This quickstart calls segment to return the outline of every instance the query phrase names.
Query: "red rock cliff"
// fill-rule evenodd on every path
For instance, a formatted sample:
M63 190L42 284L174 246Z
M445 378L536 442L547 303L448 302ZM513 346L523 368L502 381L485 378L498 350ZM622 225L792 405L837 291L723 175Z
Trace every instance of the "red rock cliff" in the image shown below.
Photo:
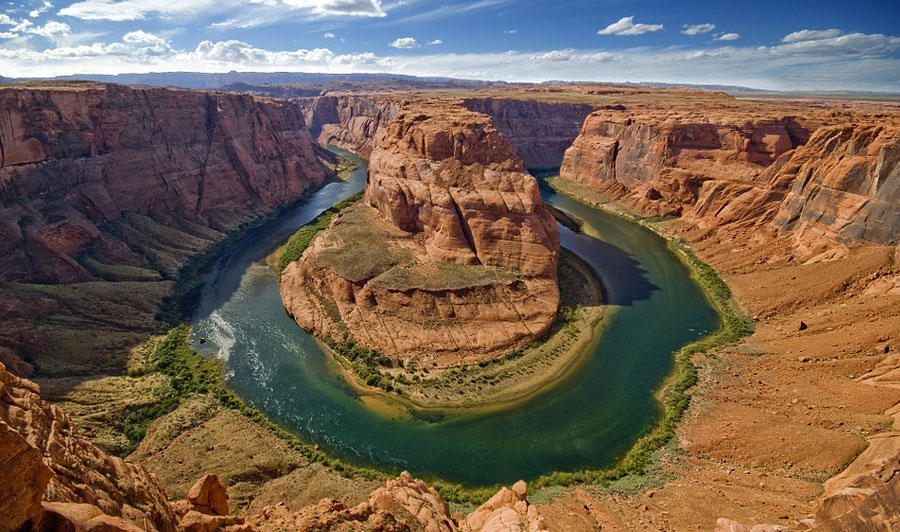
M747 119L738 115L701 118L691 113L681 116L660 112L631 113L627 111L603 110L591 114L585 121L578 139L566 152L560 172L562 177L587 185L608 196L645 213L661 215L679 215L696 202L704 182L725 177L737 180L752 180L780 156L806 141L807 131L790 117L761 118Z
M577 137L586 116L594 110L594 106L588 104L568 103L553 103L530 99L492 98L471 98L463 101L463 105L470 110L490 116L495 126L513 146L527 168L554 168L560 166L565 152L572 144Z
M38 530L46 510L41 508L41 500L48 502L79 503L95 507L94 512L122 518L144 530L164 532L172 532L176 529L173 511L157 479L139 465L108 455L78 434L67 416L58 408L41 400L37 384L11 375L0 363L0 476L2 487L0 491L0 530L16 529L25 523ZM44 525L44 530L56 530L54 526Z
M299 103L305 108L305 116L311 132L321 143L337 145L362 157L369 157L373 148L375 135L379 128L387 125L400 108L402 100L391 96L330 95L319 97L300 99Z
M317 156L317 147L304 125L301 107L287 102L259 101L247 96L149 88L141 89L113 85L71 84L45 89L3 88L0 96L0 281L78 282L92 277L77 260L85 251L112 263L131 255L126 245L104 231L104 224L115 221L126 212L180 218L222 230L296 200L308 187L321 183L327 173Z

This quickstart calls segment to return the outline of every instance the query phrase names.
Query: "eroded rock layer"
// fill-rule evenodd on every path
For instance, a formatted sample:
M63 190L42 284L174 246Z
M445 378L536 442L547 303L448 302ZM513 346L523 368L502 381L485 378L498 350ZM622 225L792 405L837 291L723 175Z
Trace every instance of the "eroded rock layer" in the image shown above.
M526 167L531 168L554 168L560 166L565 152L577 137L586 116L594 110L594 106L584 103L546 102L528 99L494 98L470 98L463 101L463 105L470 110L491 116L494 124L514 148Z
M559 299L556 276L560 237L555 221L542 203L536 181L526 172L512 147L492 125L489 117L453 105L435 104L402 110L379 134L370 161L365 203L347 210L306 251L301 260L289 265L282 274L281 291L286 308L305 329L340 341L349 337L364 346L404 358L432 358L439 364L470 362L503 353L546 332L555 318Z
M375 136L378 129L388 124L402 104L402 100L396 97L359 95L329 95L299 100L304 109L305 116L311 133L322 143L335 145L348 150L362 157L368 157L372 150Z
M645 213L660 215L679 215L696 202L704 182L726 176L734 180L751 180L783 154L806 142L808 131L791 117L755 118L748 120L739 116L701 118L686 112L685 116L669 113L632 113L626 110L602 110L593 113L586 119L579 136L566 152L560 172L563 177L589 186L610 197Z
M78 434L65 413L57 407L41 400L37 384L13 375L0 363L0 476L4 490L15 496L4 496L0 516L0 529L15 529L24 523L37 528L42 520L41 500L49 502L78 503L93 507L91 519L101 514L123 518L144 530L170 532L175 530L174 514L157 479L140 465L108 455Z
M223 230L296 200L308 187L321 183L326 175L313 140L305 128L301 108L288 102L259 101L247 96L79 83L45 89L3 88L0 96L0 280L69 283L93 278L80 260L84 255L102 263L117 264L134 256L128 246L107 228L128 212L154 216L162 225L193 224Z
M781 206L774 223L783 232L793 232L797 240L812 248L820 240L862 241L880 244L896 245L900 239L900 128L880 125L846 125L819 128L808 143L797 151L781 171L783 181L793 181L790 190Z

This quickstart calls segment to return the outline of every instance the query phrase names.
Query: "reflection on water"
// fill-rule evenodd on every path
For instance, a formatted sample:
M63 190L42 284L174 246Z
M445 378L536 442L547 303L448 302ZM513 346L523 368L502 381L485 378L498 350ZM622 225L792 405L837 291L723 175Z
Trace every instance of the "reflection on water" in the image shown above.
M659 412L653 393L672 367L672 352L718 326L718 318L683 264L667 249L665 241L645 228L549 192L544 194L547 202L584 220L583 235L563 229L563 244L591 264L602 277L613 309L586 364L572 377L526 403L506 411L462 416L433 414L391 418L363 404L345 382L331 370L317 342L298 327L281 306L275 272L259 262L297 228L334 203L363 188L366 168L363 163L349 182L329 184L284 218L231 247L206 278L194 327L196 337L207 337L207 343L196 348L226 358L227 384L251 404L277 422L333 454L347 460L394 469L409 469L414 475L440 477L472 485L509 483L521 478L530 479L547 472L610 465L653 423Z

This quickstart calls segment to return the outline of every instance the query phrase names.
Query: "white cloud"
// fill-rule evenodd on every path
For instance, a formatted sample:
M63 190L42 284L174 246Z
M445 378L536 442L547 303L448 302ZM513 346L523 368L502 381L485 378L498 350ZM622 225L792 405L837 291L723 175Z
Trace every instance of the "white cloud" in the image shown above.
M73 17L85 20L98 20L123 21L143 19L151 15L167 17L185 16L192 14L197 14L211 10L219 3L215 0L168 0L164 2L157 0L80 0L58 11L60 15Z
M572 48L560 50L554 50L538 54L531 55L530 60L539 63L579 62L582 63L594 63L615 61L621 58L622 56L609 53L610 52L580 52Z
M125 43L163 43L166 41L158 36L141 30L137 30L125 34L122 39Z
M837 37L842 33L839 29L811 30L805 29L797 31L791 33L782 38L782 42L787 43L802 41L822 39Z
M515 34L517 33L517 29L507 29L509 30L504 30L503 34Z
M286 5L294 7L311 9L314 14L321 15L325 15L377 17L383 17L387 15L382 9L380 0L283 0Z
M740 34L731 32L729 33L725 33L716 37L715 40L724 41L732 41L736 40L740 38Z
M875 34L853 33L842 35L831 30L818 31L802 30L788 35L782 39L785 44L768 47L760 47L759 50L774 54L817 55L824 55L835 54L847 56L855 56L872 57L890 54L900 49L900 37Z
M684 25L681 33L687 35L693 36L695 35L707 33L712 31L717 27L713 24L709 23L703 23L699 24L689 25Z
M30 11L29 14L30 18L35 18L39 16L43 13L50 10L54 5L48 1L44 1L42 5L38 8Z
M13 33L9 32L0 32L0 39L9 39L13 38L18 37L18 34Z
M398 38L391 42L388 46L399 49L407 49L418 48L419 46L418 42L414 38L410 37L404 37L402 38Z
M272 51L258 48L238 40L216 42L206 41L199 43L195 50L178 54L178 59L204 63L216 63L227 66L240 65L251 67L296 67L340 65L377 65L388 66L392 64L392 60L379 58L371 52L339 55L326 48L302 49L291 51Z
M327 32L323 34L323 37L327 39L333 39L337 36L333 33L331 32Z
M680 59L685 60L693 60L716 59L728 58L729 57L728 53L723 50L698 50L685 55Z
M443 41L440 39L435 39L428 42L426 44L430 46L439 45L443 44Z
M18 22L10 17L6 14L0 14L0 25L16 25L19 23Z
M69 34L71 33L71 28L68 24L52 21L42 25L27 29L27 33L35 34L52 40Z
M177 17L206 15L229 9L242 10L242 16L262 18L269 20L284 20L285 10L303 10L315 16L349 16L382 17L386 15L381 6L380 0L255 0L248 3L236 0L80 0L60 10L58 14L86 20L100 20L119 21L138 20L154 17L172 18ZM211 24L211 27L230 27L229 22L239 27L240 22L231 19L224 22ZM243 23L248 27L256 24Z
M664 29L663 24L646 24L640 23L636 24L633 22L634 16L630 16L622 18L616 22L608 25L607 27L596 32L601 35L640 35L645 33L659 31Z

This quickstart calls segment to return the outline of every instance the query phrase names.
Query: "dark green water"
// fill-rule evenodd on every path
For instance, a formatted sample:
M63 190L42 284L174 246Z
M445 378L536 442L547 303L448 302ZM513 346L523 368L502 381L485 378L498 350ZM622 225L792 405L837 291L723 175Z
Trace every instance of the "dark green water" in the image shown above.
M340 378L327 368L325 356L315 341L287 316L279 299L276 274L259 261L292 233L324 209L364 188L366 167L363 161L349 182L329 184L289 214L247 236L224 253L206 279L194 325L194 335L210 340L198 348L226 359L227 385L273 420L334 455L356 463L408 470L418 476L438 477L470 485L487 485L532 479L544 473L608 466L656 421L660 409L652 394L672 368L674 351L718 327L719 318L683 265L667 248L664 240L641 226L591 208L565 197L546 191L545 201L585 221L583 235L562 229L562 243L592 265L602 277L612 309L584 367L562 383L536 396L529 402L505 411L425 421L416 418L388 419L366 408Z

